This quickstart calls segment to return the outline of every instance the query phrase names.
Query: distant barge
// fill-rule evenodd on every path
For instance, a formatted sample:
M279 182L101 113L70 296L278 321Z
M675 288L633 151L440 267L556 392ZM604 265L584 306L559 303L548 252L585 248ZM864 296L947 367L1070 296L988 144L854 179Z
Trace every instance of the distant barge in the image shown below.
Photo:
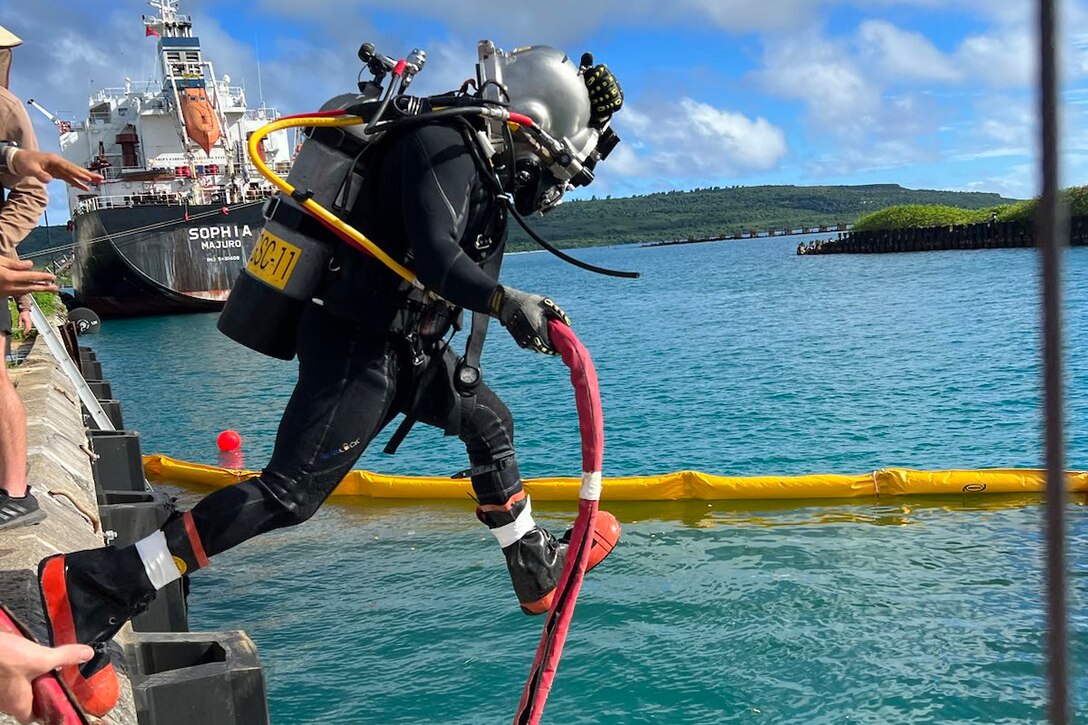
M849 230L850 225L843 223L835 225L804 226L797 228L770 228L766 230L751 230L728 232L722 234L702 237L690 236L686 238L644 243L640 247L653 247L679 245L728 240L734 240L833 232L844 232Z

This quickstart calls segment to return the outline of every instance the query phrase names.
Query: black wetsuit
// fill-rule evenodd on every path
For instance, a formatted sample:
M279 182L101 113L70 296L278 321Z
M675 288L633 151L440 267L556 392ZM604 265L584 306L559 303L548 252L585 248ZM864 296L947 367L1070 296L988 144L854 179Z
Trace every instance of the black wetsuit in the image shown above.
M209 494L191 512L205 554L212 556L267 530L301 523L314 514L374 438L396 415L413 409L419 421L447 429L452 409L459 418L459 436L465 443L472 466L498 469L471 476L475 494L481 503L502 504L522 488L513 452L513 423L507 407L482 383L455 408L448 368L438 365L436 374L424 375L434 357L455 355L444 347L442 336L450 324L440 305L425 306L409 299L409 287L376 260L345 246L332 265L339 268L321 298L325 304L311 304L302 318L299 333L299 379L281 421L271 461L259 477ZM473 158L465 131L457 126L427 125L387 140L375 159L351 221L395 258L405 260L425 286L460 308L485 312L498 282L481 268L481 261L505 239L505 218L497 211L501 201ZM185 550L190 541L181 519L164 527L171 551Z

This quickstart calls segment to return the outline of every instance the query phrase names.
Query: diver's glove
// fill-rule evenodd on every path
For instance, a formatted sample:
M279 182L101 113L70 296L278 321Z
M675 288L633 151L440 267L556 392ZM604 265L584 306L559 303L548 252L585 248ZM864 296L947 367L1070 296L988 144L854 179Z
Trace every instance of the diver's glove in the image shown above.
M551 343L548 331L548 322L552 319L558 320L569 326L571 320L562 309L552 300L537 294L529 293L498 285L490 300L490 311L510 333L520 347L551 355L558 355Z
M613 114L622 108L624 98L622 89L617 80L608 67L603 64L593 65L592 54L586 53L582 58L583 79L587 88L591 104L591 125L600 129L610 119Z

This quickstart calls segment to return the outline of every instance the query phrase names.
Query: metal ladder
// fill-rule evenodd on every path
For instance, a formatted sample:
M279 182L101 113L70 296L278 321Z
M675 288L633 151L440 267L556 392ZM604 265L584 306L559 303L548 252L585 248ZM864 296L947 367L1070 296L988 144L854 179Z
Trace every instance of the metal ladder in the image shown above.
M40 338L44 340L50 352L63 371L75 386L80 400L89 412L96 425L102 430L112 431L116 429L85 380L82 374L68 353L63 341L31 295L31 318Z

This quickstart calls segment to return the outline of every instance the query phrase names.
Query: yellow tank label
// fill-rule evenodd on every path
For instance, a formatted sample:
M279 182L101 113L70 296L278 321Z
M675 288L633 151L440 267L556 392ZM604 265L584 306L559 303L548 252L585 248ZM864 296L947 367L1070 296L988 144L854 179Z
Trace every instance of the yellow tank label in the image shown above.
M177 556L173 556L173 561L178 569L179 573L183 575L187 572L187 565L185 561L181 558Z
M267 231L263 231L256 244L246 266L247 272L269 285L280 290L284 289L301 255L300 248Z

